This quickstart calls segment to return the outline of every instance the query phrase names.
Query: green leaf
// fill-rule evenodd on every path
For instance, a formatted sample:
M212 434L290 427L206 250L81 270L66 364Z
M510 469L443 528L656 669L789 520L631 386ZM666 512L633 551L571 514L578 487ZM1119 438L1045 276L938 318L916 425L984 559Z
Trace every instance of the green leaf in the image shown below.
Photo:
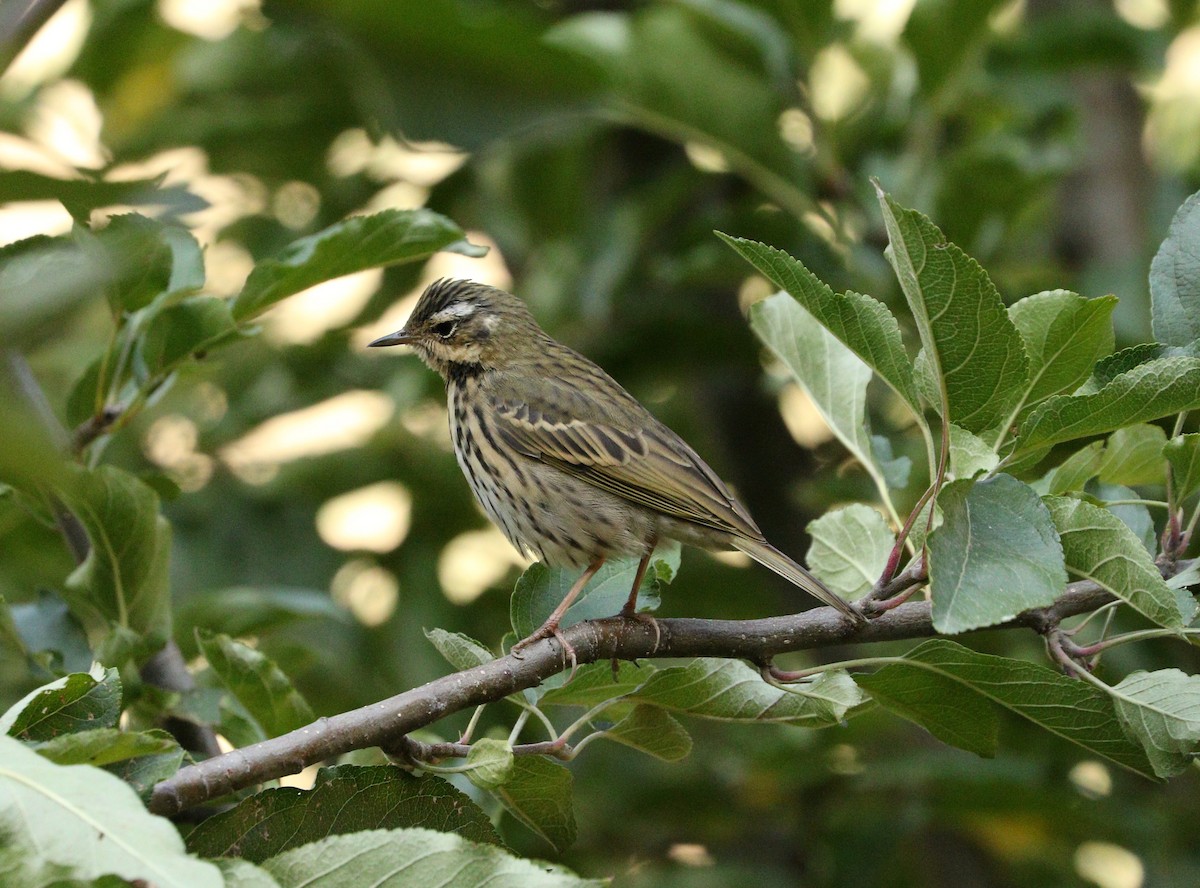
M1032 488L1003 473L982 481L956 481L944 487L937 500L944 522L928 537L929 570L934 626L939 632L952 634L1004 622L1027 609L1052 604L1067 581L1062 549L1049 512Z
M1035 408L1022 425L1014 453L1023 453L1066 441L1110 432L1118 428L1152 420L1200 406L1200 359L1189 357L1168 357L1149 361L1115 377L1111 382L1091 394L1054 396Z
M42 590L34 601L13 605L9 609L13 625L27 651L36 658L46 654L56 672L80 672L88 670L92 661L92 654L85 634L79 622L70 612L62 597Z
M651 4L628 16L582 14L569 17L547 34L546 41L585 56L607 71L613 93L610 103L621 120L683 145L700 144L718 151L731 170L798 217L813 205L805 186L807 161L783 141L777 121L786 108L789 83L782 88L765 80L755 48L746 53L746 31L728 26L730 16L743 23L757 12L748 6L729 7L734 16L711 15L718 6L710 4L703 19L692 12L700 4L669 4ZM764 26L773 30L785 46L788 39L772 16L758 14L758 35ZM688 66L677 65L678 59L688 59Z
M888 487L899 489L907 488L912 466L912 460L906 455L894 456L892 444L888 438L878 435L871 435L872 452L876 463L880 467Z
M698 658L684 665L660 669L640 688L630 695L630 699L701 718L750 723L782 723L813 727L832 725L840 722L848 710L862 701L862 694L845 672L833 671L823 673L813 682L790 686L785 690L765 682L757 672L740 661Z
M164 374L195 353L203 352L220 341L236 334L237 329L227 300L209 296L193 296L155 313L138 343L139 368L144 380Z
M99 250L103 257L99 262L115 270L114 278L107 286L105 295L114 311L133 312L150 304L159 294L167 291L170 283L174 256L165 234L167 226L160 222L137 214L113 216L104 228L89 237L80 232L85 249Z
M443 657L457 670L461 671L483 665L495 659L494 655L483 644L464 634L451 632L438 628L425 631L425 635Z
M30 859L19 845L0 844L0 871L3 875L5 888L138 888L146 883L137 883L109 874L94 879L74 878L72 868Z
M917 646L894 665L905 670L919 670L955 684L1030 721L1055 735L1140 774L1151 776L1154 772L1141 746L1130 741L1121 727L1110 696L1101 689L1046 667L1025 661L979 653L946 639L934 639ZM918 699L923 711L936 706L943 690L940 684L913 678L908 686L906 704L915 713ZM958 729L963 735L984 742L971 726L959 724ZM955 718L952 712L942 716L948 720Z
M1173 591L1169 589L1150 556L1131 530L1116 516L1102 508L1074 498L1046 497L1045 502L1059 531L1068 570L1076 576L1093 581L1159 625L1176 629L1190 622L1196 613L1181 614Z
M84 251L78 239L93 237L90 233L80 229L78 238L37 236L0 247L0 293L5 295L0 301L0 347L20 347L42 332L53 329L82 303L92 299L116 278L118 270L110 265L98 250Z
M1162 483L1164 478L1163 449L1166 442L1166 434L1161 428L1151 425L1140 424L1116 430L1108 439L1098 474L1101 481L1129 486Z
M997 707L983 696L946 674L916 667L907 662L888 664L874 673L855 676L856 682L889 711L921 726L947 744L990 758L996 754L999 741L999 719Z
M515 759L511 745L502 739L482 738L471 745L466 762L467 769L466 774L473 784L483 789L493 790L507 781L513 770Z
M1168 229L1168 234L1151 263L1150 278L1152 328L1156 341L1171 346L1186 346L1200 339L1200 191L1187 199L1176 213Z
M951 422L949 430L950 454L950 474L956 479L970 479L981 472L985 473L993 470L999 465L999 457L995 450L982 439Z
M268 739L266 732L236 696L221 686L206 686L220 684L220 679L214 670L210 669L199 674L202 685L182 694L166 709L169 715L199 724L213 727L215 731L223 736L237 749Z
M36 745L35 749L40 755L60 765L76 765L83 764L102 767L134 758L171 752L178 748L178 744L165 732L138 732L122 731L115 728L98 728L58 736Z
M1180 571L1167 580L1168 587L1178 590L1184 590L1190 587L1200 585L1200 564L1193 562L1190 566Z
M510 618L514 630L520 638L526 637L542 625L582 573L580 569L551 568L536 562L528 568L518 580L510 600ZM581 592L560 623L563 628L585 620L611 617L620 612L629 597L639 558L607 560ZM658 607L662 585L670 581L679 565L680 549L677 543L667 542L658 547L642 581L637 604L637 611L652 611Z
M171 621L168 575L171 535L171 526L159 513L159 498L151 488L127 472L106 465L93 470L71 466L71 481L64 493L64 499L86 529L91 545L86 560L67 578L68 603L86 625L113 623L146 638L146 651L156 649L170 637Z
M275 737L299 728L314 721L315 717L309 705L275 663L260 652L225 635L197 632L200 649L223 684L247 710L268 737Z
M834 434L871 476L879 487L885 486L882 469L876 464L866 424L866 406L867 386L873 375L871 369L815 319L806 309L787 293L778 293L753 305L750 310L750 326L768 348L784 363L807 393Z
M1029 380L1007 425L1034 406L1053 395L1072 392L1089 378L1097 361L1111 352L1114 344L1112 313L1118 301L1113 295L1089 299L1063 289L1039 293L1025 298L1008 307L1008 314L1019 333L1029 360Z
M608 700L618 698L634 691L648 680L658 670L649 661L636 664L619 660L617 677L614 681L610 662L598 662L580 666L571 680L563 685L545 691L540 697L541 705L567 705L591 707Z
M142 205L168 209L175 215L196 212L207 208L209 204L202 198L190 192L182 185L162 187L166 174L149 179L106 181L90 178L66 179L43 175L25 170L7 170L0 186L0 201L6 202L45 200L58 200L78 223L88 223L93 210L106 207Z
M1071 491L1082 491L1089 481L1096 476L1105 457L1105 446L1103 441L1095 441L1073 454L1052 472L1049 478L1047 492L1053 496Z
M1118 505L1111 504L1107 501L1125 501L1138 499L1137 492L1125 486L1093 482L1083 498L1092 503L1089 494L1094 494L1096 502L1118 518L1130 529L1146 551L1152 555L1156 552L1158 541L1153 519L1146 505L1139 503L1129 503Z
M1109 355L1098 361L1091 376L1074 394L1078 395L1093 394L1121 375L1139 366L1161 358L1179 356L1198 356L1188 354L1186 350L1169 348L1158 343L1141 343L1126 348Z
M72 734L96 728L115 727L120 716L122 692L120 679L116 668L105 669L96 663L89 673L75 673L65 676L31 692L11 707L0 719L0 731L22 740L33 741L47 741L64 734Z
M1159 359L1175 357L1200 358L1200 339L1184 347L1167 346L1153 342L1134 345L1109 355L1098 362L1089 380L1075 392L1076 395L1093 394L1121 375L1135 368Z
M1200 488L1200 433L1190 433L1173 438L1164 445L1163 454L1171 466L1177 501L1182 501Z
M852 292L837 295L800 262L782 251L751 240L736 238L717 232L718 236L777 286L786 291L827 329L878 374L909 406L915 416L922 417L922 409L913 378L913 367L904 348L898 322L885 305L872 297Z
M904 41L911 49L913 61L918 70L917 86L934 106L946 100L938 97L954 91L956 77L962 78L964 70L974 66L979 49L988 39L989 19L1002 4L1000 0L948 0L950 1L915 5L903 33Z
M106 765L104 769L118 777L133 788L144 801L148 801L155 785L172 776L178 771L184 759L185 752L166 731L156 729L142 733L144 737L156 737L165 742L170 742L170 748L163 752L139 755Z
M107 388L104 392L97 391L101 388L100 374L101 368L105 363L105 356L100 356L90 363L87 368L71 387L66 400L65 409L67 427L74 429L91 419L103 408L103 403L108 397Z
M30 864L69 867L73 878L94 879L109 873L166 888L220 888L224 883L217 868L188 856L179 835L169 821L149 814L133 790L119 779L99 769L83 765L61 766L50 762L12 738L0 735L0 801L6 846L23 850Z
M442 778L427 774L417 777L390 765L366 767L342 765L320 770L311 791L289 787L264 790L199 824L187 837L188 849L202 857L238 857L259 863L294 848L331 836L368 830L416 827L458 833L466 839L500 845L500 840L486 815L472 800Z
M1028 382L1028 361L1019 335L989 277L979 264L946 238L926 216L898 205L876 185L890 244L889 257L912 312L938 388L937 407L945 419L977 434L1005 422Z
M1114 698L1116 711L1129 736L1143 746L1158 777L1167 777L1179 774L1192 764L1200 739L1200 676L1192 676L1175 669L1165 669L1152 672L1139 671L1131 674L1111 689Z
M605 881L581 879L560 867L519 859L494 846L473 843L457 835L419 829L366 830L331 837L296 848L264 862L262 866L282 888L348 888L352 886L386 885L395 888L410 886L452 886L456 888L603 888Z
M575 842L577 827L572 808L572 794L573 780L570 770L543 756L523 756L516 758L507 780L493 791L506 810L526 826L561 852Z
M306 620L328 620L348 625L353 619L346 610L334 601L327 590L280 586L239 586L209 591L192 597L176 612L180 625L197 627L238 637L255 635Z
M223 858L212 861L220 869L225 881L226 888L280 888L280 884L263 869L245 860L234 858Z
M371 268L423 260L441 249L478 257L486 251L465 242L462 230L445 217L426 209L411 210L388 210L369 216L352 217L292 243L278 256L258 262L232 304L232 317L241 324L252 319L279 301L321 282Z
M10 397L0 398L0 425L4 430L4 443L0 450L0 483L8 484L33 496L40 496L44 485L61 486L68 470L68 461L63 457L57 442L52 439L38 416L26 405ZM3 346L3 307L4 300L0 298L0 347Z
M813 540L805 557L814 574L828 587L844 598L853 599L871 589L882 574L895 543L895 536L884 518L877 510L862 504L854 504L829 512L808 524L806 529Z
M623 719L602 732L602 736L643 752L661 760L671 762L681 760L691 752L692 740L685 728L668 713L657 707L639 704Z

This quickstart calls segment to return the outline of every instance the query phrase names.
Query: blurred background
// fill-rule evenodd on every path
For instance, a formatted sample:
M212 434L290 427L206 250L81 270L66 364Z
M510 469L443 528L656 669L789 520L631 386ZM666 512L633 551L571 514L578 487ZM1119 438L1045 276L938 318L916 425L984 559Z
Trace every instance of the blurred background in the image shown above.
M745 308L771 291L712 231L760 239L793 253L832 285L897 300L870 176L906 205L923 210L989 271L1007 302L1050 287L1119 296L1118 343L1148 339L1147 267L1176 207L1200 185L1200 7L1190 0L675 0L671 2L469 2L465 0L67 0L0 81L0 244L71 228L63 205L31 195L15 170L68 179L82 170L111 182L157 175L207 203L169 202L155 213L180 218L204 244L209 293L235 294L255 261L353 212L426 206L450 216L490 251L482 260L442 253L426 265L352 275L291 298L263 318L263 333L201 363L106 449L104 459L156 480L176 532L171 565L179 644L194 657L193 626L237 633L241 608L287 601L256 642L287 671L322 715L366 704L448 671L421 631L440 626L496 644L508 628L508 594L524 563L476 508L451 454L440 381L404 351L364 349L366 341L400 327L422 286L439 276L465 276L516 290L551 334L592 357L685 438L738 490L771 540L797 556L806 550L805 524L833 504L874 497L868 477L846 461L802 393L769 361L744 322ZM828 732L691 723L697 742L690 759L670 766L600 743L573 765L580 839L562 860L584 875L617 875L617 885L744 885L1192 886L1200 882L1196 772L1159 787L1084 758L1076 749L1013 721L993 762L942 746L921 731L876 709ZM689 549L660 614L729 618L763 616L808 606L766 571ZM61 582L74 565L57 535L0 499L0 594L17 603ZM85 305L23 348L60 414L75 381L105 346L111 322L102 304ZM919 466L922 451L881 391L871 421ZM970 640L984 650L1041 658L1037 638L991 633ZM535 836L508 820L503 835L523 855L551 855ZM1129 666L1171 666L1166 653L1126 647ZM910 506L925 482L918 468L897 505Z

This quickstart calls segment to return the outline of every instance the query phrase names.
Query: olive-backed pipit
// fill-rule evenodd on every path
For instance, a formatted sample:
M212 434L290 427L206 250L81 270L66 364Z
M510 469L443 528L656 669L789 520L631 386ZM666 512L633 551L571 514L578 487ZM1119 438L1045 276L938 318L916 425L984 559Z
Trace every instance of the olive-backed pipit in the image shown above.
M481 506L513 544L553 566L586 568L544 625L517 646L555 635L572 661L575 655L559 634L559 621L579 593L607 558L638 555L641 559L623 615L634 617L638 590L655 545L665 537L711 550L738 549L857 623L863 616L767 541L751 517L714 472L681 438L660 422L597 365L545 334L522 301L500 289L467 280L439 280L425 289L404 329L371 342L371 346L409 345L446 381L451 434L458 462Z

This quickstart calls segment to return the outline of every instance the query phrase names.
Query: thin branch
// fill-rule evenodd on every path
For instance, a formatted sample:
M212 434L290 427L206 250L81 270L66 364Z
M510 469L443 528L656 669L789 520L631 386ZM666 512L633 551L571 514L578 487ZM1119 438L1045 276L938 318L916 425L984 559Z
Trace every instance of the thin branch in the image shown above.
M474 668L446 676L374 704L317 721L301 729L187 767L155 787L149 806L154 813L170 815L265 781L285 776L353 750L375 746L396 749L403 736L459 711L501 699L536 685L567 668L559 642L551 637L528 647L520 657L510 654ZM579 623L564 631L565 640L574 647L579 665L613 659L718 657L747 660L764 667L778 654L841 645L921 638L935 635L928 601L904 603L861 626L855 626L831 608L819 608L800 614L745 621L724 621L680 618L656 620L658 632L646 621L616 617ZM1045 635L1069 617L1094 610L1113 601L1112 595L1089 580L1069 584L1062 595L1050 606L1024 612L999 628L1028 628ZM1192 561L1172 565L1173 572L1189 568Z
M935 488L932 483L925 491L910 511L909 516L900 531L875 590L870 597L876 599L883 597L891 597L881 595L880 591L881 587L891 582L898 567L905 543L909 541L912 529L923 508L935 493ZM910 550L915 553L915 547L909 545ZM930 517L934 513L931 506Z
M923 556L917 556L898 574L894 575L894 566L890 571L886 570L874 587L857 605L866 615L872 615L892 608L903 602L922 584L929 580ZM899 549L893 549L894 556Z

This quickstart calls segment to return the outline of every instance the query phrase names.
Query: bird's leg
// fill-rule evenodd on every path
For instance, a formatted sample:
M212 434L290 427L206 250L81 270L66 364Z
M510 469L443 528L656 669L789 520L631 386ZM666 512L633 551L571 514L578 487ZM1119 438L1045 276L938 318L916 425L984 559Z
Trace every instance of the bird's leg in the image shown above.
M552 637L558 640L563 650L564 656L570 662L572 677L578 664L573 646L568 643L560 630L560 623L569 608L589 581L603 565L605 558L601 557L592 562L574 584L560 603L541 626L526 638L513 645L509 652L516 653L541 640Z
M634 577L631 591L627 601L620 612L623 617L637 617L636 604L641 585L654 549L653 543L640 560Z
M650 615L637 612L636 608L639 591L654 550L655 541L651 541L649 547L641 559L637 568L628 600L622 608L620 616L649 624L655 631L655 648L656 650L661 639L661 633L657 621ZM612 658L612 669L615 682L618 674L618 658Z

